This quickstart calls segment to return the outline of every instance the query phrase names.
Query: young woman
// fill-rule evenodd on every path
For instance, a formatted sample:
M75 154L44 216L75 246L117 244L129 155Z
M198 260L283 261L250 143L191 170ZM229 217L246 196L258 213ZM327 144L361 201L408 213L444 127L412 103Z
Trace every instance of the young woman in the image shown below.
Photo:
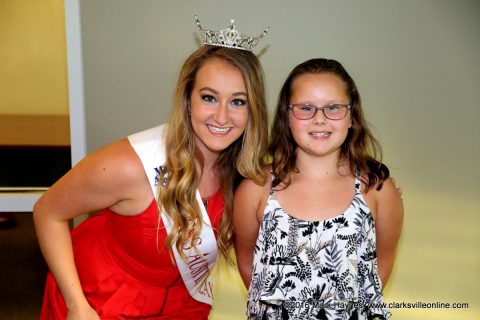
M212 290L209 275L218 251L225 256L232 242L231 218L234 182L240 175L264 184L265 175L262 169L262 161L267 145L266 110L262 69L256 56L250 51L206 45L193 53L183 65L177 84L174 109L170 123L128 137L105 147L88 156L49 189L35 205L34 218L40 245L51 272L48 276L41 319L207 319L211 306ZM68 221L77 216L98 210L97 214L75 228L70 236Z
M239 269L243 280L249 288L247 316L251 319L383 319L391 316L383 304L382 285L386 284L394 262L396 249L402 226L403 208L401 198L389 176L388 168L380 162L381 149L369 130L363 115L359 93L353 80L339 62L326 59L313 59L296 66L288 77L281 90L271 133L271 143L269 149L273 159L269 172L271 179L259 187L253 180L244 180L235 193L234 211L235 244Z

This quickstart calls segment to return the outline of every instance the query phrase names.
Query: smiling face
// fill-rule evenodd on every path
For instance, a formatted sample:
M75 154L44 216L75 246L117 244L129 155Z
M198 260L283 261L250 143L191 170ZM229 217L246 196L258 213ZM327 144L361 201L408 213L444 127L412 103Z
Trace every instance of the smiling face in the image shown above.
M241 136L245 129L249 118L249 107L246 88L242 74L238 69L222 59L216 58L212 58L204 62L197 73L190 99L191 110L191 121L193 129L195 133L196 145L206 157L209 153L216 156L230 145Z
M325 117L322 111L318 110L313 118L306 120L300 120L294 117L293 112L289 110L289 122L292 135L298 146L297 152L303 152L308 154L321 156L333 154L339 158L340 152L340 148L347 136L348 130L351 126L350 112L348 112L345 118L341 120L330 120ZM348 104L350 103L345 84L340 77L331 73L308 73L299 76L292 82L290 104L296 104L307 103L318 107L322 107L334 104Z

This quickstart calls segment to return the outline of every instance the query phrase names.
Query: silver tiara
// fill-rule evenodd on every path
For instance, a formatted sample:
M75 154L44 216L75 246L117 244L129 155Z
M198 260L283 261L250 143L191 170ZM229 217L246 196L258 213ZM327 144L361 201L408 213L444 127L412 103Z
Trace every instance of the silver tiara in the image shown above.
M201 34L203 42L203 44L208 45L225 47L243 50L250 51L257 45L258 41L266 35L269 29L268 26L259 36L255 37L244 35L235 30L234 20L232 18L230 23L226 29L218 31L204 30L200 24L198 17L195 14L195 20Z

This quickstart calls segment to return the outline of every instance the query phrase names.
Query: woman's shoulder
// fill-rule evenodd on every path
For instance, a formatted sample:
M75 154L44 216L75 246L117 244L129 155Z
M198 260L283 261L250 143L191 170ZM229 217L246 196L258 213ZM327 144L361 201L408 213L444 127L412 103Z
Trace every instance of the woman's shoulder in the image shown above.
M119 203L132 202L132 199L139 199L144 209L145 196L148 192L145 175L142 171L141 165L133 150L126 139L123 139L112 143L93 152L83 159L71 170L51 187L47 193L42 197L42 202L66 212L66 217L70 218L88 212L111 207Z
M93 171L91 172L100 171L108 171L120 181L125 179L129 180L137 178L138 176L142 177L143 169L141 162L127 138L122 139L109 144L101 148L89 155L82 161L82 165Z
M99 164L102 169L110 172L104 182L108 186L117 192L119 197L119 201L112 205L110 208L119 214L126 215L136 214L150 204L153 197L152 193L144 167L138 155L133 148L126 137L107 146L99 151L98 157L102 159L97 164L97 171Z

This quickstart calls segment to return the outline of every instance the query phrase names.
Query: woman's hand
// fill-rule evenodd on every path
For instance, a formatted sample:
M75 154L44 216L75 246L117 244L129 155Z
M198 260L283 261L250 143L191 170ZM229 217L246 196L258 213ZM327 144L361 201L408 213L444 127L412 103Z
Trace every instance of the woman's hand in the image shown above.
M100 318L93 308L89 305L87 303L84 307L74 308L68 311L68 314L66 320L100 320Z
M403 193L403 189L402 188L397 186L396 183L395 179L392 177L391 176L391 180L396 188L397 191L402 201L403 201L403 196L402 198Z

